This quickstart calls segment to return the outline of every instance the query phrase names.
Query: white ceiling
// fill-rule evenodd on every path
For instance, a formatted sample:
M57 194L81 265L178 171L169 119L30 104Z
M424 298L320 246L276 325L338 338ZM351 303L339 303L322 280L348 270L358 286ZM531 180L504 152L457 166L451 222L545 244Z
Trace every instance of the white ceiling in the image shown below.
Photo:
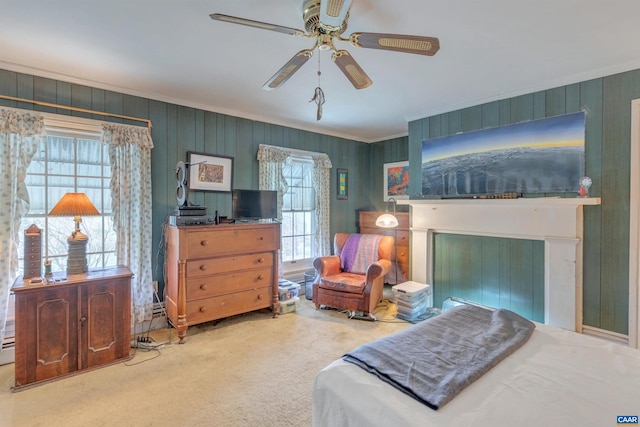
M439 37L441 49L434 57L352 47L348 43L336 42L338 48L347 49L374 82L371 87L356 91L331 60L328 51L316 55L282 87L274 91L263 91L262 84L298 51L313 46L310 39L210 20L209 13L220 13L303 29L300 0L0 0L0 68L29 73L242 117L367 142L378 141L408 134L408 121L476 104L640 68L640 0L396 0L353 0L347 35L355 31L409 34ZM322 73L320 83L326 98L322 120L317 122L315 104L309 102L317 85L318 56Z

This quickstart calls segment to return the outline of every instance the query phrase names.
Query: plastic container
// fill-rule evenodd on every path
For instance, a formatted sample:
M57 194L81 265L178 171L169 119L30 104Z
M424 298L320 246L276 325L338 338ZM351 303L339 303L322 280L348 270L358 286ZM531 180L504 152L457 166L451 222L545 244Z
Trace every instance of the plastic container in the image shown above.
M299 296L298 298L297 296L290 299L284 301L280 301L279 314L284 314L294 312L296 311L296 304L299 300Z
M280 301L287 300L292 299L290 298L298 297L299 294L300 284L299 284L285 280L280 282L279 281L278 291L279 299Z
M409 299L423 295L430 295L430 286L426 284L422 284L412 281L408 281L394 286L392 288L395 297L405 299Z

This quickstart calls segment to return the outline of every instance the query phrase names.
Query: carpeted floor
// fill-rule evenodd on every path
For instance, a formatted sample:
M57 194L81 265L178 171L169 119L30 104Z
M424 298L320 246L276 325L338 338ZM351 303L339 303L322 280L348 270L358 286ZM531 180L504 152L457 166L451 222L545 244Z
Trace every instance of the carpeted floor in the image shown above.
M357 346L405 328L409 324L395 318L395 304L385 301L376 309L377 322L348 319L346 314L333 310L316 310L311 301L301 296L296 312L285 314L273 319L267 309L189 328L185 345L175 345L175 333L170 337L168 329L152 331L152 338L157 342L172 341L158 350L137 350L130 361L13 393L10 388L14 380L14 364L0 366L0 426L245 426L311 426L311 386L316 373L331 362Z

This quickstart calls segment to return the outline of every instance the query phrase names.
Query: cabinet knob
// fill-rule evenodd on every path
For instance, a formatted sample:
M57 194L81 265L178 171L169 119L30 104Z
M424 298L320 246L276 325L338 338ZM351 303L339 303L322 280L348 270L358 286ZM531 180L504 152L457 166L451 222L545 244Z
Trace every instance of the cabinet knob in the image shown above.
M263 280L264 278L264 277L261 273L258 277L258 280Z
M203 246L207 246L208 245L208 241L207 240L203 240L199 243Z
M258 240L262 241L263 239L264 241L264 237L260 236L259 238L258 236Z
M258 259L258 263L263 263L264 261L264 257L263 259L262 257Z
M202 265L199 267L201 271L205 271L207 269L207 265L205 264L206 265Z
M201 290L205 290L207 289L207 285L205 284L201 284L200 287Z
M203 313L206 311L206 307L202 306L199 308L199 310L202 314Z
M84 316L80 318L80 322L82 323L86 322L87 318L88 317Z
M257 298L258 300L262 300L263 297L262 294L258 294Z

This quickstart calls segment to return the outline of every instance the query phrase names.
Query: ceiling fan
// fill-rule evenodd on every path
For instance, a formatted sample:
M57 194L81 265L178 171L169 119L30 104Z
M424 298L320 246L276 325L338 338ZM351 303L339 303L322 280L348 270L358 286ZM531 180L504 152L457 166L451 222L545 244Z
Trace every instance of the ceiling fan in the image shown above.
M357 47L388 50L400 52L433 56L439 49L439 42L438 38L410 35L354 32L347 38L341 36L347 27L352 0L303 0L302 13L306 32L299 29L288 27L216 13L209 15L212 19L246 26L315 39L315 43L311 49L303 49L294 56L263 85L263 89L270 90L276 89L282 85L311 58L315 49L333 51L332 59L357 90L371 86L372 81L347 50L338 50L334 44L334 39L345 42L349 42L352 46Z

